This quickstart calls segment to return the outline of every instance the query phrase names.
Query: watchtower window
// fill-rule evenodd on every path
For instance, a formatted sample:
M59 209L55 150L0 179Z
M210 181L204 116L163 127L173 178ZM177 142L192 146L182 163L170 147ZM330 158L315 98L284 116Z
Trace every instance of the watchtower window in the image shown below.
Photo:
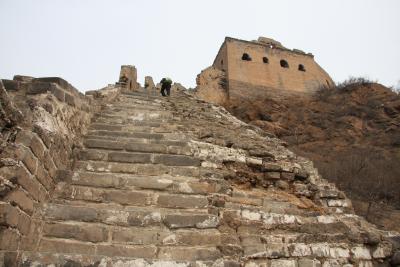
M221 65L223 65L223 60L221 60Z
M250 56L248 55L250 54L244 53L243 52L242 59L242 60L249 61L251 61L252 60Z
M304 66L305 65L299 64L298 66L298 70L301 71L305 72L306 70Z
M263 57L263 63L264 63L268 64L269 63L269 59L267 57Z
M287 61L285 60L280 60L280 63L281 67L285 68L289 68L289 65Z

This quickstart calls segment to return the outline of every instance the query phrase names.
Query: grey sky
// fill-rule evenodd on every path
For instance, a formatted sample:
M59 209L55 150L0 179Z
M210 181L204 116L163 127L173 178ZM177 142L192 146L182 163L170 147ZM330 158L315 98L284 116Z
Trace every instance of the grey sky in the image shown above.
M0 78L11 78L15 74L38 76L58 76L63 77L82 91L99 88L116 81L121 64L131 64L137 67L141 84L145 75L152 75L157 82L164 75L189 87L194 87L196 75L203 69L211 64L225 36L249 40L262 36L272 37L289 48L297 48L314 54L317 62L338 82L350 76L365 76L389 86L397 84L400 79L400 0L324 0L280 1L252 0L243 1L227 0L108 0L0 0Z

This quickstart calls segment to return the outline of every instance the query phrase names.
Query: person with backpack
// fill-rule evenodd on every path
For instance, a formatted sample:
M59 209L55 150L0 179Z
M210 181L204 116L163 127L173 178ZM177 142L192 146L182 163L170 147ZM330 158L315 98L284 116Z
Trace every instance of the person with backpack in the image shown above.
M164 96L170 96L170 91L172 84L172 80L169 78L162 78L161 82L160 80L161 86L161 91L160 91L163 97Z

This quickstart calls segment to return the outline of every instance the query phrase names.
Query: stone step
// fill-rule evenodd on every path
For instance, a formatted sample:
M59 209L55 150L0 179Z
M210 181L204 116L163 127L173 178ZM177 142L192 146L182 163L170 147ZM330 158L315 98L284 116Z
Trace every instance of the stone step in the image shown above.
M173 114L171 112L164 110L160 108L156 110L153 110L149 108L143 106L141 107L127 109L123 109L107 108L95 113L95 115L103 115L101 114L120 116L128 116L143 117L156 118L169 117Z
M178 154L161 154L138 152L111 151L107 153L99 150L87 150L86 154L80 155L85 158L89 158L91 160L95 160L106 161L112 163L134 163L151 164L169 166L190 166L197 167L201 165L201 160L190 156ZM116 143L115 147L108 146L109 149L117 150L118 148ZM178 148L175 152L180 152ZM106 141L104 140L95 140L98 141Z
M24 252L23 260L25 265L30 262L31 266L39 266L38 262L51 263L47 266L55 266L54 263L60 262L64 264L56 266L84 266L80 264L85 261L89 264L93 263L93 265L83 265L86 266L106 266L103 264L111 263L107 266L154 266L174 266L179 267L184 266L211 266L210 262L222 257L220 251L215 247L191 247L171 246L158 248L152 245L144 246L109 244L92 244L92 243L50 238L42 238L36 255L32 252ZM34 258L34 263L29 259ZM182 264L187 261L187 265ZM204 265L201 261L205 261Z
M148 176L157 176L161 175L168 174L172 176L184 176L199 177L200 173L200 168L192 166L167 166L163 164L145 164L123 163L116 162L94 161L77 161L74 165L74 169L78 170L94 172L119 173L124 173L141 175Z
M97 130L118 131L140 132L154 133L173 132L178 130L176 129L183 126L180 125L174 125L174 126L167 124L161 125L161 124L156 127L148 125L136 125L112 123L103 123L95 122L90 124L89 130Z
M150 139L156 139L160 140L161 139L165 139L165 134L161 133L157 133L139 132L120 131L116 130L111 131L107 130L88 130L88 135L106 136L117 137L135 138ZM91 143L92 141L88 142L90 141L86 138L85 142Z
M150 120L134 121L129 121L122 119L110 119L99 117L93 117L91 121L92 121L92 125L94 123L102 124L119 125L124 124L122 125L137 126L138 126L159 127L165 124L167 124L170 122L167 120L154 120L148 121Z
M126 103L121 103L110 105L108 105L101 109L102 112L106 112L110 111L113 112L124 111L129 112L133 110L149 112L155 112L160 111L164 112L166 111L162 105L158 104L154 104L142 103L128 102Z
M148 144L161 144L167 146L174 146L183 147L188 146L188 142L186 141L173 140L157 139L137 138L133 138L121 136L101 135L100 136L101 132L94 131L90 131L89 135L85 136L85 139L95 139L99 140L127 142L133 143ZM160 134L164 134L166 133L162 133Z
M206 195L215 193L222 194L226 194L230 189L228 184L223 181L212 179L200 179L192 177L176 177L168 175L158 176L141 176L122 174L105 173L85 172L74 172L65 180L73 185L90 186L100 188L106 188L138 190L142 189L162 191L166 191L183 194L193 194Z
M196 260L190 261L167 259L163 260L157 259L147 259L142 257L118 256L106 256L82 254L84 251L76 253L52 253L23 251L25 252L21 252L22 266L90 266L105 266L134 267L138 266L143 267L181 267L192 266L213 267L215 259L206 261ZM221 259L217 261L222 265L218 266L237 267L241 264L232 260L225 260Z
M175 155L182 155L191 156L192 154L190 146L170 146L162 144L152 143L136 143L124 141L115 141L99 139L86 139L84 143L87 149L80 150L78 154L79 159L84 160L102 160L107 161L111 159L111 157L115 151L133 152L148 153L166 154Z
M132 114L133 115L122 113L112 113L106 112L108 113L96 113L95 112L94 117L98 118L115 119L115 120L122 119L129 121L136 121L151 120L155 120L168 119L173 117L173 115L168 113L163 114L159 112L156 113L140 112Z
M60 238L79 241L97 243L103 243L133 245L177 246L215 246L220 245L222 240L227 238L216 229L170 229L163 227L118 227L81 222L48 222L43 225L43 236L50 238Z
M193 211L182 209L172 209L148 207L137 207L123 206L100 203L82 203L70 201L65 201L62 203L50 203L44 204L41 211L44 218L47 222L56 221L84 222L95 223L102 225L106 225L130 227L165 227L169 229L194 228L201 229L207 229L216 228L219 223L219 218L217 215L209 214L204 210L197 210Z
M142 207L146 206L153 207L177 209L188 209L199 210L208 208L209 204L208 198L203 195L198 195L176 194L172 193L147 190L143 190L104 188L99 188L77 185L59 184L55 192L56 197L64 199L98 203L112 203L127 206L138 206Z
M123 93L122 92L121 97L134 98L138 98L142 97L143 98L154 99L161 100L162 98L161 94L150 94L147 92L132 92L128 93Z

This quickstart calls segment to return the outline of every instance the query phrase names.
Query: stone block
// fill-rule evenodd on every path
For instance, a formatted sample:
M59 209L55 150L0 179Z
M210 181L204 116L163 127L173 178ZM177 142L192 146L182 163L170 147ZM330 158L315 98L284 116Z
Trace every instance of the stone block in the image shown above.
M97 255L107 256L114 257L126 257L152 259L156 258L157 252L157 247L153 246L141 247L122 245L112 245L102 244L97 246Z
M73 95L66 93L65 94L65 102L69 105L74 107L76 106L75 97Z
M38 250L40 252L56 253L79 254L91 254L91 255L95 254L95 246L92 244L84 243L73 241L62 240L57 240L41 239Z
M129 213L122 215L124 216L126 215L127 224L131 226L157 226L161 225L162 218L160 213L157 211L129 211Z
M78 158L81 160L94 160L99 161L106 160L107 158L107 153L103 151L95 150L80 150L78 153Z
M264 162L263 165L264 172L265 171L279 171L281 170L281 166L279 164L275 163L268 162Z
M84 141L84 145L88 148L96 148L105 149L120 150L124 149L125 145L123 142L114 141L95 139L85 139Z
M53 85L50 90L51 92L59 101L64 102L65 102L65 94L64 90L63 90L60 88L54 85Z
M35 123L33 130L40 138L46 146L47 148L51 148L50 147L53 141L52 133L48 131L40 126L36 124Z
M165 239L168 240L174 239L174 242L169 244L189 246L214 246L221 245L221 234L216 230L196 231L192 231L180 230L166 237ZM164 243L164 244L168 244L168 242Z
M294 257L303 257L310 256L311 254L311 249L309 245L300 243L296 243L289 246L289 251L291 256Z
M124 205L135 205L140 206L149 205L152 197L151 193L139 191L133 191L111 190L102 190L98 189L100 195L102 195L104 199L104 201L108 201L113 202Z
M52 205L48 205L45 209L45 213L46 217L51 219L69 221L67 220L75 221L90 222L94 222L98 221L99 217L98 212L96 209L88 207L74 206Z
M157 204L162 207L173 208L206 208L208 205L208 201L206 197L200 196L194 196L178 195L164 194L160 194L157 200Z
M295 176L295 174L291 172L281 172L280 177L281 175L281 179L285 180L289 180L290 181L294 180Z
M24 166L14 166L5 166L0 169L0 175L9 180L15 178L17 179L17 183L23 187L35 200L40 202L44 201L48 197L47 193L45 189L29 172Z
M125 146L125 150L129 151L140 152L163 153L167 153L167 146L159 144L141 143L132 143L128 142Z
M20 130L16 136L15 142L23 145L27 147L30 147L33 136L32 132L24 130Z
M39 163L38 166L36 174L36 177L40 182L46 189L47 191L51 192L53 189L55 185L54 181L53 180L50 176L49 174L42 165L43 164Z
M270 267L297 267L296 260L277 259L275 260L271 260L270 265Z
M208 214L168 214L164 217L163 221L168 227L172 229L179 228L192 228L196 227L202 229L211 228L215 228L218 226L219 220L217 216Z
M72 86L65 80L59 77L42 77L38 78L34 78L33 81L34 82L45 82L54 83L63 88L67 90L71 90Z
M107 241L108 236L108 232L106 228L101 226L93 225L82 225L62 223L45 223L43 230L43 235L50 237L54 237L68 239L74 239L82 241L86 241L95 243L100 242Z
M29 85L27 90L27 94L40 94L47 93L49 90L50 92L53 90L54 86L52 83L48 82L34 82Z
M29 148L23 147L24 146L19 146L16 151L17 156L24 164L30 172L32 175L36 174L37 166L38 161Z
M4 86L4 88L8 91L18 91L20 88L20 81L11 80L3 79L2 78L2 82Z
M131 163L151 163L151 154L132 153L120 152L111 152L110 154L109 152L108 159L110 161L116 162Z
M11 192L6 196L6 200L10 202L11 204L15 204L28 214L31 215L33 214L34 204L34 202L27 196L25 192L19 189L15 189L15 190Z
M201 162L199 159L181 155L155 155L154 158L154 163L159 164L163 164L169 166L200 166Z
M174 247L161 247L159 253L159 259L165 260L188 261L210 261L215 260L221 257L221 253L215 248L196 248Z
M363 247L357 246L359 247L354 247L350 249L353 258L357 259L368 260L372 259L371 254L369 249L365 247Z
M264 174L264 178L267 179L279 179L281 178L280 173L281 172L267 172Z
M53 159L48 151L45 151L44 155L44 159L43 163L45 168L48 172L51 178L55 179L56 177L57 172L57 168L53 161Z
M330 250L330 257L335 258L348 258L350 257L350 253L349 249L340 247L331 247Z
M18 229L23 235L27 235L30 229L30 225L31 221L30 217L16 207L9 205L11 204L5 203L1 203L0 206L0 225L5 225L13 227Z
M163 239L167 237L169 234L160 230L151 230L136 228L137 229L131 228L120 228L122 229L117 229L112 232L112 241L116 243L125 243L129 245L157 245L161 244Z
M74 172L72 175L70 181L71 179L72 184L77 185L84 185L105 188L116 188L123 187L121 186L127 182L123 182L123 178L115 174L102 173L80 172Z
M321 262L319 260L313 259L299 259L298 262L298 267L321 267Z
M39 160L43 160L44 157L45 145L43 144L41 139L35 135L33 135L32 138L30 145L30 147L32 150L34 154Z
M4 227L0 227L0 250L12 251L16 251L18 249L20 241L20 236L15 229L6 228Z

